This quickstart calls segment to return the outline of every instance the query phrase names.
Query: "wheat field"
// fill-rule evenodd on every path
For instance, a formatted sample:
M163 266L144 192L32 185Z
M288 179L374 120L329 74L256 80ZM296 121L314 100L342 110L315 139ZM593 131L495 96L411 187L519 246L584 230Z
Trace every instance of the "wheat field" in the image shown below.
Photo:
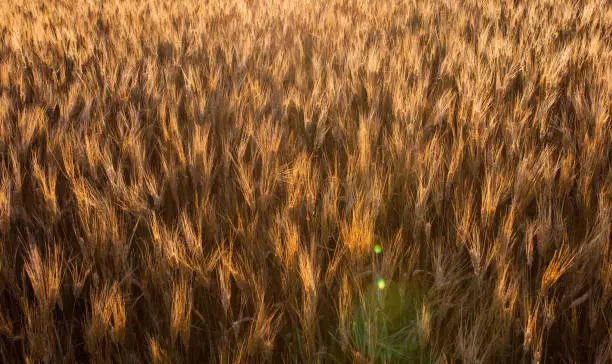
M608 1L410 0L80 0L8 0L0 3L0 362L217 363L612 363L612 7Z

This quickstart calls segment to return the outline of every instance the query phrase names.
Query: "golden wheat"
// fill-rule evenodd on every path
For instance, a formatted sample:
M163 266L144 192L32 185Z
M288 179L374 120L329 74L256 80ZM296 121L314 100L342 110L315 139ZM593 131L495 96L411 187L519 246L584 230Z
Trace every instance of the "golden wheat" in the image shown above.
M275 0L143 0L10 0L0 3L0 362L468 362L612 362L612 8L606 0L553 1Z

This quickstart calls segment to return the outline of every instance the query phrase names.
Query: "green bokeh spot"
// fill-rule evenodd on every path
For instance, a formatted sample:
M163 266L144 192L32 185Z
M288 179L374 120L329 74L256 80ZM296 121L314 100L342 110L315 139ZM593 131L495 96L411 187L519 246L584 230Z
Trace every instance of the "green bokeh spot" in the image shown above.
M353 349L372 362L377 363L387 362L392 363L430 363L427 344L420 341L417 327L418 313L426 293L424 288L418 280L388 281L378 277L358 296L351 313L351 342Z

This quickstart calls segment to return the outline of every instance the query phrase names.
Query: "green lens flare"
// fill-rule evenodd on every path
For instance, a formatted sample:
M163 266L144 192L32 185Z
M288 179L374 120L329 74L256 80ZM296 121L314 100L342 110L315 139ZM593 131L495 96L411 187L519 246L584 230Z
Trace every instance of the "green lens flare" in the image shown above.
M386 286L386 284L385 280L381 278L382 279L379 279L377 284L379 289L382 290L384 290Z
M382 249L381 245L377 245L379 244L375 245L374 250L374 251L376 254L380 254L382 250Z

